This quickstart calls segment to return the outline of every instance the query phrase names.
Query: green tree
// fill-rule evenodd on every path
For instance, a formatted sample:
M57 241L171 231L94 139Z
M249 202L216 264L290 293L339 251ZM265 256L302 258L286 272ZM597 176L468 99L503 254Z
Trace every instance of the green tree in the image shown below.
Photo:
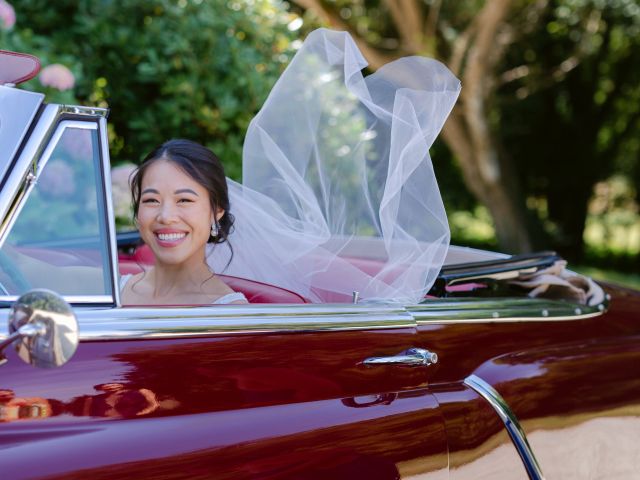
M638 153L640 149L638 118L640 33L638 27L640 8L635 0L551 0L541 1L511 0L464 0L455 2L408 0L294 0L299 7L326 24L351 32L373 69L402 56L415 54L431 56L441 60L462 80L463 88L459 101L441 135L458 163L467 188L491 213L501 248L513 252L548 246L550 241L571 257L580 257L587 204L595 183L617 169L639 178ZM541 196L549 207L545 233L536 208L528 209L526 201L532 195Z
M294 0L296 4L332 27L349 31L374 70L388 62L406 55L427 55L441 60L462 80L463 88L460 98L444 128L442 136L459 164L466 186L480 202L487 206L494 221L499 242L504 249L512 252L525 251L533 249L532 232L524 197L512 164L504 153L499 136L495 130L494 100L501 73L499 68L505 52L532 23L536 23L541 7L539 3L510 0L494 0L485 2L466 0L453 2L409 0Z
M0 33L1 48L21 50L43 56L44 64L55 61L66 64L77 75L74 91L55 94L49 100L73 102L110 107L111 153L114 161L127 160L137 161L157 144L171 137L186 137L209 146L222 158L231 177L239 178L241 171L241 151L245 130L293 53L291 43L296 34L287 27L296 17L286 11L283 4L277 0L233 0L226 2L189 0L61 0L53 3L46 0L17 0L13 2L18 21L12 31ZM26 88L42 89L35 79Z
M542 19L541 26L522 38L517 49L512 49L506 56L507 79L513 78L499 92L500 132L507 150L517 166L521 181L529 194L541 199L546 206L544 215L552 228L548 229L554 245L568 257L581 260L584 248L583 239L588 202L592 194L594 185L617 171L632 176L637 174L640 149L640 59L640 7L632 0L602 2L585 0L577 1L556 0L551 2Z

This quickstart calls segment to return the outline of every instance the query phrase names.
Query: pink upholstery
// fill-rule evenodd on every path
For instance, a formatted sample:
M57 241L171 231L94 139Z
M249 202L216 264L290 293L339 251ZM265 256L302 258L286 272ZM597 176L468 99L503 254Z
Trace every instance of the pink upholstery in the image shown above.
M18 251L22 254L56 266L101 266L101 254L98 250L82 249L65 249L41 248L19 247Z
M235 291L242 292L247 298L250 303L310 303L305 298L294 292L278 287L260 282L226 275L219 275L220 278L231 288ZM145 245L136 249L135 253L129 256L120 254L119 261L119 268L121 275L138 273L142 271L142 265L152 265L154 262L154 257L150 249Z

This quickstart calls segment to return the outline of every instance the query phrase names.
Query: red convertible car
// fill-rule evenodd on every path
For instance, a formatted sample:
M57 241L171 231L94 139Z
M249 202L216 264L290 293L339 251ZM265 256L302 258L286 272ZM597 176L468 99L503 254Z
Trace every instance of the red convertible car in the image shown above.
M120 305L118 278L149 262L148 252L136 243L136 234L118 235L114 228L107 133L107 110L45 103L42 95L11 86L21 77L0 71L0 294L2 322L10 326L0 341L0 478L95 479L109 478L324 479L553 479L640 478L640 293L611 285L598 285L575 275L589 290L581 298L551 288L537 297L510 281L552 269L559 259L550 252L516 257L452 246L431 294L419 303L312 303L294 292L248 279L226 277L227 283L247 296L250 304L179 307L133 307ZM35 58L20 57L25 74L37 67Z

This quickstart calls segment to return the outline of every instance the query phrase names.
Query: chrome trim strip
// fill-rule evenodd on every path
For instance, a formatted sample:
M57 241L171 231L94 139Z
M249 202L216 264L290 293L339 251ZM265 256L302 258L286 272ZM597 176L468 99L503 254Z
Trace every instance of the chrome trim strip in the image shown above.
M58 129L56 132L55 137L56 143L63 134L59 131L65 128L73 128L91 130L97 130L98 128L97 123L77 120L63 120L58 123ZM43 166L38 170L42 170L44 168L44 164ZM49 161L43 156L43 160ZM53 144L53 140L49 144Z
M570 317L566 316L562 316L550 318L530 317L507 317L501 318L459 319L459 320L450 318L442 320L434 319L427 321L421 320L417 322L417 326L434 324L435 323L444 325L451 324L465 324L484 323L488 324L499 323L511 323L534 322L541 322L548 323L564 321L571 321L582 320L599 316L603 313L597 313L595 314L585 315Z
M66 302L80 307L84 304L87 305L113 305L113 298L109 295L64 295L63 297ZM0 302L10 303L14 302L18 299L19 295L0 295Z
M109 111L107 108L95 107L80 106L70 105L62 105L60 109L60 114L84 115L96 117L97 116L106 119L108 115Z
M320 305L316 304L305 304L275 305L261 304L245 305L239 304L198 307L128 307L115 309L99 307L74 309L80 325L80 339L84 341L96 341L126 339L176 338L236 334L311 332L411 328L415 328L415 321L404 309L395 305L382 305L369 308L347 304ZM0 312L0 325L6 324L7 308Z
M528 321L545 322L570 321L581 320L602 315L608 308L608 300L596 306L580 305L563 301L529 298L511 298L495 299L461 298L451 299L428 300L419 305L408 306L407 310L413 315L419 325L427 325L433 323L507 323Z
M91 310L76 312L81 326L81 340L102 340L112 338L140 339L145 338L170 338L235 334L337 331L400 328L416 328L413 319L403 308L384 306L366 309L349 305L315 305L311 304L273 305L222 305L202 307L158 308L141 308L137 307L114 309L109 311Z
M29 174L35 174L37 162L45 148L55 128L60 105L47 105L42 113L38 122L31 134L12 171L9 173L0 195L0 249L6 235L15 220L16 211L28 188L26 180Z
M556 300L539 297L514 297L458 297L432 298L426 299L411 308L418 308L427 306L431 309L447 309L454 305L461 310L474 310L478 308L485 308L490 309L494 308L538 306L545 304L552 306L568 308L575 308L578 304L562 300ZM598 306L583 306L586 312L590 309L598 310Z
M115 216L113 204L112 187L108 138L106 115L99 119L100 158L102 170L103 184L104 190L103 190L107 216L107 223L106 221L110 258L111 276L113 297L110 301L114 302L117 307L121 305L119 281L118 251L117 246L115 220Z
M491 405L505 425L514 445L520 456L530 479L535 480L543 480L544 478L542 471L528 442L525 433L521 427L517 418L504 399L491 385L476 375L470 375L462 382L481 396Z
M528 322L582 320L602 313L577 315L570 317L547 318L541 317L523 318L519 317L495 318L470 318L470 308L463 310L450 305L450 313L435 300L433 304L435 313L424 322L425 305L404 307L398 303L360 304L269 304L219 305L188 307L164 307L160 306L115 308L104 305L113 299L107 296L64 297L75 305L80 324L80 339L86 340L130 339L248 333L274 333L361 330L396 328L413 328L429 324L491 323L496 321L513 322L530 321ZM6 312L0 309L0 326ZM14 297L0 297L0 300L11 301ZM465 306L470 307L475 303L467 301ZM543 301L537 300L528 300L534 303ZM484 299L476 303L487 303Z

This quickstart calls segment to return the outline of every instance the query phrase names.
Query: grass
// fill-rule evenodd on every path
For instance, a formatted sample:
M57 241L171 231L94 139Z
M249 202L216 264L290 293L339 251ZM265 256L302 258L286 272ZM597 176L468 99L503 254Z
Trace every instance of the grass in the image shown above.
M635 289L640 290L640 274L625 273L582 265L575 266L569 265L570 269L582 274L590 277L596 280L602 280L618 284Z

